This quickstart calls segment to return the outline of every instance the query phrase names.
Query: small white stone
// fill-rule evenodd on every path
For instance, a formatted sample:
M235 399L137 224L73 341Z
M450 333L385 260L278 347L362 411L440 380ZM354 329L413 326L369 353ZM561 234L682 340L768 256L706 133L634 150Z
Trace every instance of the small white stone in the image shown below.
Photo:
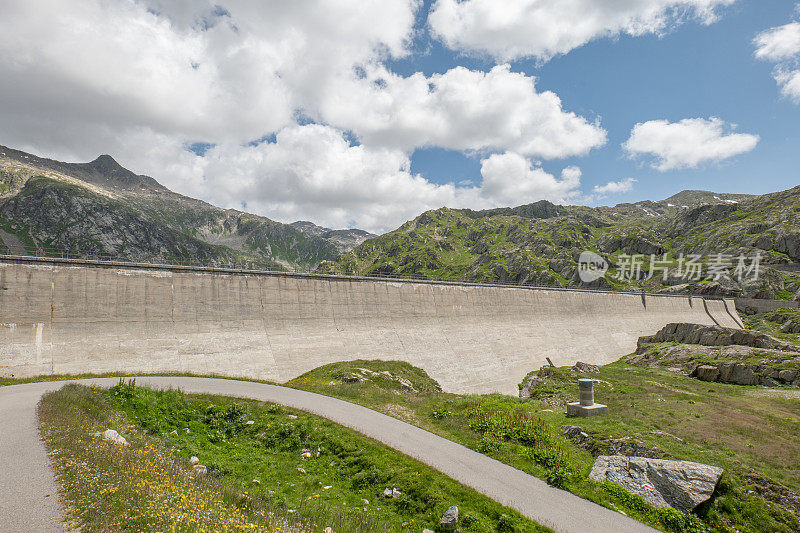
M178 434L177 430L173 430L169 433L172 435L176 435Z
M255 422L253 420L249 420L245 423L248 425L253 425Z
M185 428L185 432L188 434L192 433L191 432L189 428Z
M118 432L112 429L107 429L102 434L104 439L112 442L116 444L124 446L128 446L129 444L125 438L121 436Z
M369 505L370 501L366 499L362 499L362 501L365 505Z
M323 532L324 533L333 533L333 529L330 527L326 527Z
M261 483L260 479L256 478L255 477L252 481L252 484L256 485L260 485Z
M323 490L327 490L333 487L331 486L323 486Z
M291 414L286 415L291 419L297 419L297 415Z
M192 456L189 460L190 465L194 466L195 465L199 464L199 458L195 456Z
M303 468L297 468L297 471L303 474L307 473L306 472Z
M195 475L199 476L203 476L207 474L207 468L205 465L199 464L195 464L192 468L192 473Z

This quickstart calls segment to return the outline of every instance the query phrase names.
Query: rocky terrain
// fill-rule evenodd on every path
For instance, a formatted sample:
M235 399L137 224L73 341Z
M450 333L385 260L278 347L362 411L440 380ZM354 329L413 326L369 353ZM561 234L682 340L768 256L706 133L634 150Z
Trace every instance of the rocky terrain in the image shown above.
M319 266L321 272L451 279L571 287L589 287L753 297L790 300L798 297L800 278L795 271L800 258L800 186L786 191L760 196L721 194L703 191L684 191L658 203L649 201L606 207L557 206L545 201L518 207L476 211L444 208L426 212L392 232L359 245L353 251ZM578 260L582 250L595 251L609 266L605 276L586 284L580 280ZM686 276L689 255L698 255L693 261L700 264L700 276ZM667 271L650 270L651 253ZM641 254L641 269L631 268L633 254ZM755 255L760 254L757 280L752 269ZM736 272L740 254L744 256L743 270ZM712 270L714 262L722 266L722 274Z
M360 230L331 230L303 223L291 225L231 209L227 210L172 192L150 177L137 175L121 166L110 156L104 155L89 163L73 164L49 160L0 146L0 251L19 253L43 252L57 255L66 252L80 256L92 255L144 261L172 261L224 266L247 266L278 269L314 269L321 261L333 259L372 235Z
M640 337L635 354L627 357L625 362L635 365L658 366L681 372L701 380L742 385L761 385L768 386L789 385L800 388L800 348L796 344L779 339L758 331L679 323L669 324L652 336Z
M340 253L344 253L348 252L365 241L372 238L376 237L376 235L356 228L348 229L341 229L337 230L321 227L309 221L299 221L289 224L306 235L323 238L335 245Z

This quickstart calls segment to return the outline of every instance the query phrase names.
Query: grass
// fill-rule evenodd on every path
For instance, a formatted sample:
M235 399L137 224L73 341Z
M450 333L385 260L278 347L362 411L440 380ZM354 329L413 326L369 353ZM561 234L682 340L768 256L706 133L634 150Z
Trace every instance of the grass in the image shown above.
M799 531L798 506L781 497L789 491L800 492L800 410L796 401L784 396L759 394L764 388L702 382L665 369L629 366L622 361L601 367L599 373L586 376L601 380L596 385L597 400L610 405L608 417L572 420L563 415L563 402L575 399L577 375L566 369L556 369L555 377L537 390L534 398L526 401L502 395L465 396L442 393L437 383L422 370L402 362L356 361L323 366L293 380L286 385L340 398L374 408L472 448L610 508L616 509L664 530L692 530L697 525L695 518L656 512L617 487L589 482L586 477L594 456L560 435L558 428L565 423L579 425L600 444L609 437L631 437L643 445L661 449L666 456L720 466L726 470L713 501L695 511L705 527L720 531ZM770 333L775 326L763 317L755 317ZM353 373L363 377L356 382L342 378Z
M185 468L168 449L142 434L135 432L125 419L114 412L99 391L76 385L68 385L61 390L44 396L39 406L40 427L61 486L70 526L85 532L104 531L181 531L253 529L264 531L293 530L288 523L270 512L265 506L247 500L229 486L212 479L193 479L188 476ZM94 434L114 426L127 437L132 446L124 447L113 444Z
M156 391L123 383L105 391L72 385L45 397L41 405L42 428L76 517L85 531L134 529L139 530L199 530L201 526L186 520L202 516L206 530L219 530L229 524L276 530L320 531L328 525L338 532L437 530L439 518L450 505L459 505L461 516L460 529L465 532L518 531L547 531L543 527L414 460L346 428L306 413L262 402L209 396L189 396L177 391ZM133 444L128 448L115 447L90 435L107 427L115 427ZM188 457L195 455L209 468L207 478L187 479ZM391 500L380 497L385 488L397 487L403 494ZM144 464L116 457L147 456ZM190 498L195 483L198 496Z
M580 376L562 367L548 384L537 389L536 397L528 401L501 395L465 396L435 392L410 392L388 389L376 382L344 383L336 377L354 368L385 369L381 361L360 361L323 366L291 381L290 385L359 403L401 418L563 487L579 495L665 530L693 530L701 519L704 527L720 531L797 531L800 525L792 510L758 495L766 488L753 481L755 471L778 484L800 491L800 413L796 401L778 397L756 397L751 387L701 382L667 370L635 367L619 362L602 367L599 375ZM661 448L667 456L721 466L726 470L713 502L697 510L695 517L660 515L617 487L592 482L586 478L594 457L562 436L558 428L565 424L579 425L601 443L603 438L631 436L645 446ZM610 405L610 415L601 418L569 419L563 412L563 403L575 400L577 377L590 377L601 380L596 386L597 400ZM413 381L420 371L402 363L393 363L393 371ZM422 375L419 390L431 379Z

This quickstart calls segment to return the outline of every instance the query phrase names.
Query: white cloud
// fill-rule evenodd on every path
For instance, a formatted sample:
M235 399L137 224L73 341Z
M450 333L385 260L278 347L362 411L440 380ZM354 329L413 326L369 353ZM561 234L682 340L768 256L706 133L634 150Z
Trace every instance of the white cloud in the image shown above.
M236 143L225 143L212 147L201 157L185 150L181 144L168 137L142 131L127 136L123 142L132 147L133 156L119 162L149 175L157 170L164 185L194 197L210 200L222 207L241 209L244 201L248 212L267 213L274 219L285 222L306 219L330 227L345 227L353 223L358 227L379 233L391 230L426 210L445 206L480 209L528 203L541 199L562 202L575 196L580 185L580 170L575 167L566 167L559 180L519 154L509 153L492 155L482 161L483 184L479 186L433 183L410 171L410 158L401 150L352 145L341 130L318 124L290 125L278 132L274 141L244 147Z
M772 61L779 61L793 58L800 54L800 22L793 22L785 25L769 29L759 34L753 41L756 46L756 50L755 54L757 58Z
M595 185L593 189L594 193L601 195L613 194L617 194L631 191L637 180L629 177L618 181L610 181L604 185Z
M225 3L227 11L220 11L211 1L179 2L90 1L69 4L56 0L4 2L0 26L0 69L5 83L0 84L0 111L40 120L49 118L55 131L64 122L82 121L114 129L140 126L206 141L255 139L289 124L295 109L311 106L332 79L351 69L354 64L389 55L404 56L413 23L417 0L344 0L335 4L321 0L274 3L233 0ZM17 132L19 124L4 120L0 133ZM33 142L39 130L29 133ZM63 144L75 144L73 138Z
M546 199L555 203L565 203L568 199L577 195L580 184L581 171L578 167L570 166L562 170L561 179L558 179L519 154L507 152L502 154L494 154L481 162L481 172L483 179L481 194L497 205L519 205L542 199Z
M652 166L661 171L676 169L695 168L706 162L718 162L743 153L753 150L759 141L759 135L733 133L734 125L728 124L716 117L708 119L698 118L686 119L673 123L666 120L656 120L636 124L632 130L630 137L621 147L632 156L648 154L656 158Z
M781 87L782 94L800 104L800 69L797 70L780 70L775 73L775 78Z
M81 2L5 0L0 21L0 142L45 156L72 161L86 161L107 152L136 172L149 174L176 191L226 207L239 207L283 221L305 218L336 227L355 222L371 230L386 230L430 207L452 206L480 208L545 199L568 199L579 184L579 170L567 168L558 179L527 158L548 159L582 155L606 142L606 132L597 124L564 109L556 93L536 90L535 79L500 65L487 73L458 67L441 74L402 77L386 70L386 60L407 56L420 0L297 0L290 2L227 0L218 6L214 0L88 0ZM483 187L433 183L410 171L409 153L423 146L437 146L483 156ZM201 158L185 148L194 141L214 144ZM298 126L298 113L323 125ZM362 146L348 144L344 131L357 135ZM278 142L248 143L275 135ZM504 166L515 173L501 176L497 170Z
M529 57L547 60L558 54L564 54L595 39L625 34L636 36L647 34L659 34L691 17L707 25L717 20L717 8L733 4L735 0L506 0L437 0L433 6L428 20L433 33L452 49L484 53L503 61Z
M785 25L771 28L761 33L753 40L756 47L755 56L760 59L770 61L776 64L773 76L781 89L781 93L786 97L800 104L800 22L792 22ZM796 12L800 13L800 4L798 4Z
M510 150L521 154L551 159L584 154L606 142L606 132L598 125L563 109L559 97L551 91L537 92L534 78L510 71L510 65L499 65L487 72L475 71L459 67L428 77L418 73L408 77L398 76L381 67L368 68L363 78L354 78L337 86L322 106L322 116L332 123L357 132L365 144L385 146L410 151L419 146L435 146L458 150Z

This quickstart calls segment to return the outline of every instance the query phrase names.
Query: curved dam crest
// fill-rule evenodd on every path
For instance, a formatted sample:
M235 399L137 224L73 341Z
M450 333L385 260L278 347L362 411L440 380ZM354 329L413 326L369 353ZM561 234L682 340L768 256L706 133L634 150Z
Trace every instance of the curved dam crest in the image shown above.
M327 363L357 359L402 360L426 370L447 392L516 394L521 378L550 359L558 366L580 361L606 365L635 349L637 337L653 333L671 321L739 327L740 321L732 301L627 293L390 280L297 274L241 272L197 268L128 266L77 260L0 260L0 375L22 377L39 375L118 372L133 373L188 372L284 382Z

